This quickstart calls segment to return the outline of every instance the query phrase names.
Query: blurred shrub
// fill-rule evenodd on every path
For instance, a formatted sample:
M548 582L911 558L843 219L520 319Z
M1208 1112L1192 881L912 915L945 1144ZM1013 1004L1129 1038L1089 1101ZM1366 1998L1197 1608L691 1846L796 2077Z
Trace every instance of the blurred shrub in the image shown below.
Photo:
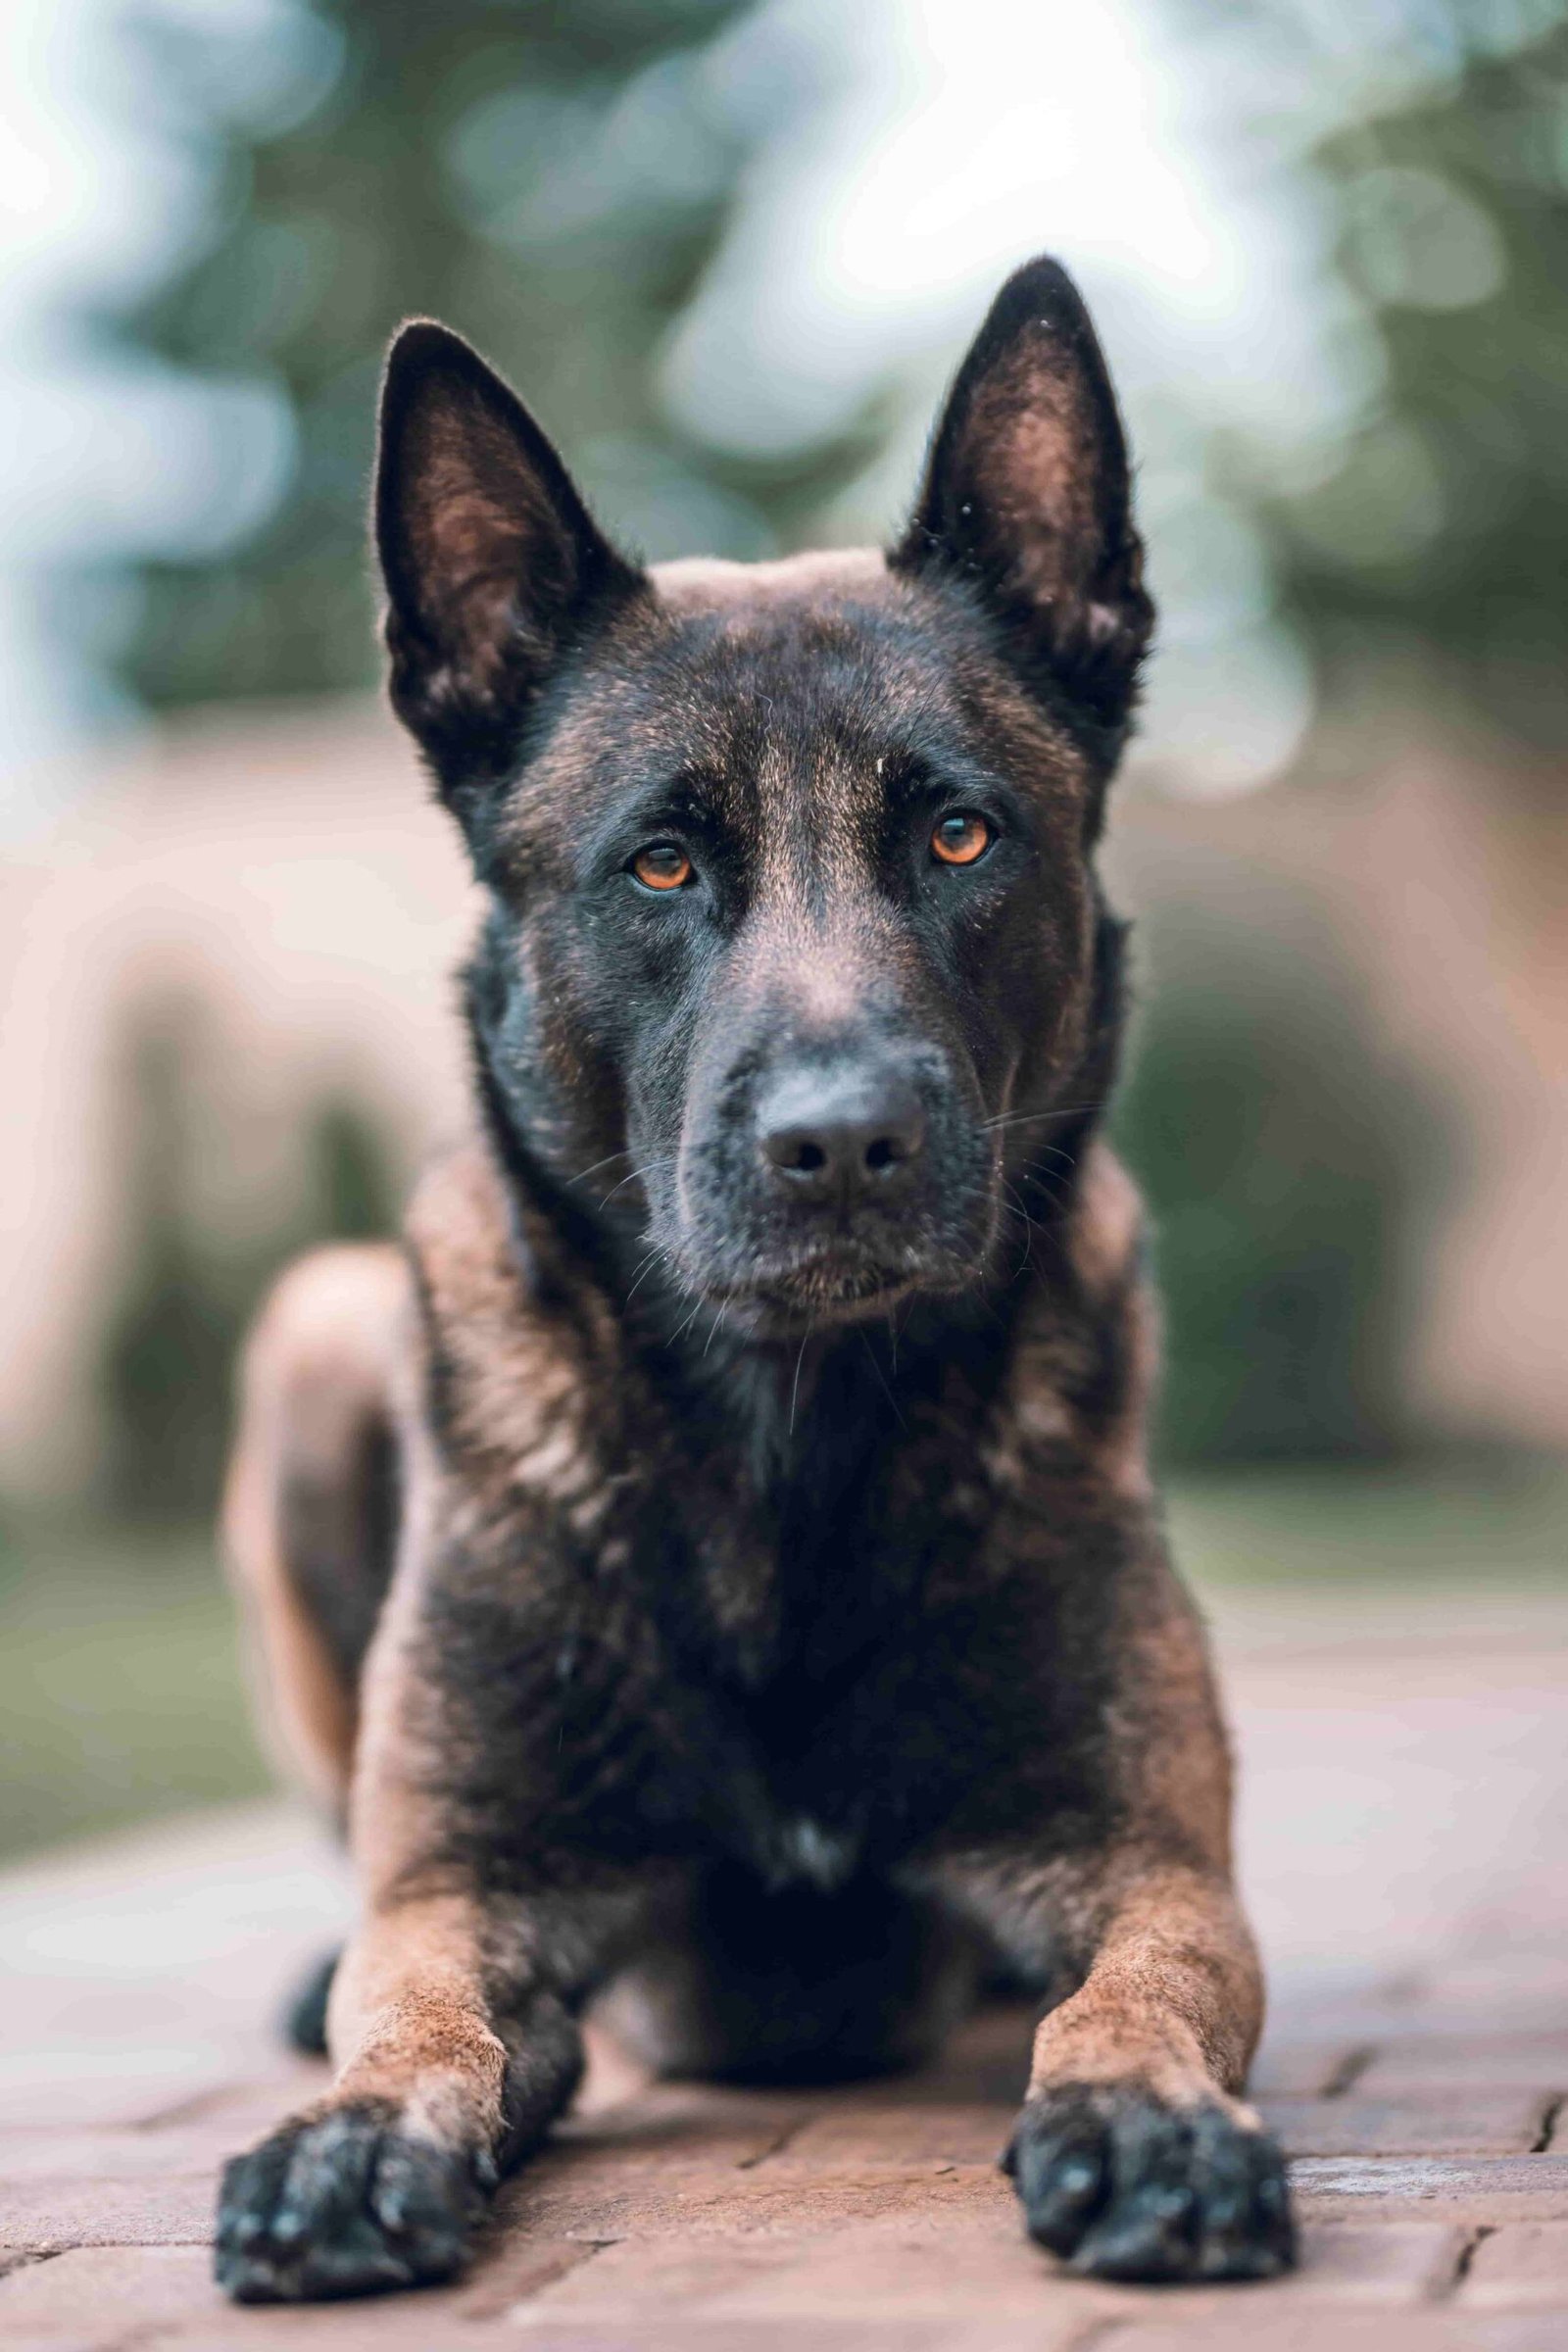
M1257 37L1292 40L1273 87L1362 83L1362 104L1333 108L1338 126L1288 162L1322 218L1341 359L1366 389L1348 430L1322 449L1230 453L1266 531L1285 616L1314 656L1327 709L1363 712L1368 699L1531 751L1568 748L1568 606L1561 595L1561 551L1568 528L1568 17L1561 0L1431 0L1402 11L1403 47L1383 37L1353 61L1343 48L1347 25L1301 0L1269 0L1250 22Z
M1165 1456L1181 1461L1387 1454L1408 1441L1402 1374L1413 1301L1406 1285L1412 1227L1428 1208L1442 1139L1406 1074L1389 1067L1372 1049L1348 976L1327 960L1206 912L1200 925L1153 921L1152 980L1136 1025L1132 1067L1116 1111L1116 1137L1150 1199L1166 1326L1160 1438Z
M317 1240L371 1238L392 1231L398 1206L385 1149L368 1112L341 1097L319 1101L306 1123L304 1183L266 1231L237 1233L203 1213L200 1198L209 1058L197 1007L177 997L139 1007L123 1045L120 1096L123 1272L106 1304L99 1349L98 1388L104 1422L100 1497L107 1508L135 1520L208 1514L216 1504L228 1435L234 1359L246 1324L267 1283L291 1253Z

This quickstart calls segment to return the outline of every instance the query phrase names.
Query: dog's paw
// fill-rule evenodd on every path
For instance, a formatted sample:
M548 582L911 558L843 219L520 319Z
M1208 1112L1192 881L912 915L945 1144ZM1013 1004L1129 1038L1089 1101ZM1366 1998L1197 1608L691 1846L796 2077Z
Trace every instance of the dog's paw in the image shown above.
M1203 2281L1269 2278L1291 2268L1295 2259L1294 2230L1281 2151L1271 2136L1235 2119L1216 2101L1179 2110L1134 2087L1063 2085L1028 2100L1003 2162L1017 2187L1031 2234L1080 2275L1138 2281Z
M460 2266L488 2186L469 2158L399 2131L394 2112L382 2103L366 2103L296 2120L225 2167L220 2194L215 2260L217 2282L238 2302L294 2301L375 2293L448 2278Z

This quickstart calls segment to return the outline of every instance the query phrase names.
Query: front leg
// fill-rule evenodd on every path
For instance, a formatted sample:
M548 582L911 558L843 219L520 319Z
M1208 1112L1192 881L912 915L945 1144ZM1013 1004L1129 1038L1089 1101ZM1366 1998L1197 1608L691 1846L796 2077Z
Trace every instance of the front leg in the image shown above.
M1262 1981L1255 1948L1231 1884L1229 1759L1200 1633L1153 1544L1138 1546L1097 1638L1111 1669L1090 1732L1080 1723L1082 1764L1065 1814L1056 1815L1024 1740L1004 1784L991 1791L991 1822L1018 1823L1018 1831L952 1855L935 1876L947 1897L987 1933L1022 1976L1068 1990L1038 2026L1026 2098L1006 2158L1033 2236L1081 2274L1141 2280L1263 2278L1290 2268L1295 2250L1282 2155L1241 2096L1262 2020Z
M445 1894L381 1902L345 1953L333 1990L328 2033L341 2069L329 2092L224 2169L216 2244L218 2281L240 2302L298 2300L368 2293L442 2279L457 2271L487 2200L506 2167L534 2144L568 2102L580 2077L583 2053L573 2008L627 1916L627 1899L574 1896L501 1906Z
M1292 2266L1293 2231L1281 2151L1240 2095L1260 2020L1262 1987L1250 1937L1226 1880L1200 1871L1127 1861L1072 1886L1054 1872L1056 1895L1095 1921L1099 1944L1079 1989L1043 2019L1037 2031L1025 2104L1004 2162L1015 2180L1031 2234L1077 2272L1117 2278L1163 2280L1265 2278Z
M338 2077L326 2094L226 2168L219 2203L218 2280L239 2301L301 2300L400 2288L452 2276L502 2171L538 2140L571 2098L582 2072L579 2004L636 1935L653 1893L653 1872L598 1863L576 1847L561 1818L560 1766L575 1752L557 1697L526 1673L475 1672L461 1611L479 1608L485 1664L510 1642L521 1658L558 1656L548 1619L538 1634L479 1585L480 1562L451 1537L434 1473L406 1474L408 1518L397 1579L366 1673L350 1835L366 1914L333 1978L326 2035ZM441 1573L467 1576L478 1599L441 1598Z

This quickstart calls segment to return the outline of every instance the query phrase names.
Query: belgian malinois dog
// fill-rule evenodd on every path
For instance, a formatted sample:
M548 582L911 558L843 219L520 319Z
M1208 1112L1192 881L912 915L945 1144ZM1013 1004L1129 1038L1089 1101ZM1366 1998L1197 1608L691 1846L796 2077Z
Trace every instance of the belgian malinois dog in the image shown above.
M998 1969L1032 1987L1043 2011L1007 2165L1033 2236L1078 2273L1133 2279L1257 2278L1293 2258L1282 2158L1240 2096L1261 2018L1260 1970L1231 1882L1228 1751L1199 1624L1167 1561L1144 1437L1155 1349L1136 1197L1102 1135L1120 1035L1123 934L1098 886L1094 853L1152 625L1121 425L1102 356L1071 280L1041 259L1006 283L955 381L908 526L891 551L638 567L601 534L540 426L466 342L431 322L399 334L386 372L375 508L393 702L464 834L487 909L466 975L476 1128L416 1193L403 1247L327 1250L285 1276L252 1341L227 1526L280 1720L307 1778L347 1822L364 1912L329 1991L333 2087L225 2171L218 2277L245 2301L355 2294L452 2275L497 2179L540 2141L579 2081L583 2006L613 1984L616 2015L663 2070L772 2082L845 2077L918 2061Z

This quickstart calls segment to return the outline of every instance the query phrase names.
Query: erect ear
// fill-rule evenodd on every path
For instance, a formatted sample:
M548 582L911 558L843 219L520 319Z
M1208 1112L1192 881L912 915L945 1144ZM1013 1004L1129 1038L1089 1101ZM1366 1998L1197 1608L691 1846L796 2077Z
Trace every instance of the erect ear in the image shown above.
M1129 714L1138 664L1152 629L1153 609L1142 585L1142 547L1132 523L1127 450L1105 362L1077 288L1059 264L1042 257L1021 268L1004 286L961 367L935 434L915 514L890 562L906 573L942 573L964 580L1005 628L1011 650L1027 671L1051 675L1102 723L1118 727Z
M381 400L374 530L389 604L385 626L394 709L426 750L450 797L502 771L514 752L531 702L554 665L616 601L635 591L640 577L600 533L549 440L512 391L461 337L434 322L415 321L402 328L389 353Z

